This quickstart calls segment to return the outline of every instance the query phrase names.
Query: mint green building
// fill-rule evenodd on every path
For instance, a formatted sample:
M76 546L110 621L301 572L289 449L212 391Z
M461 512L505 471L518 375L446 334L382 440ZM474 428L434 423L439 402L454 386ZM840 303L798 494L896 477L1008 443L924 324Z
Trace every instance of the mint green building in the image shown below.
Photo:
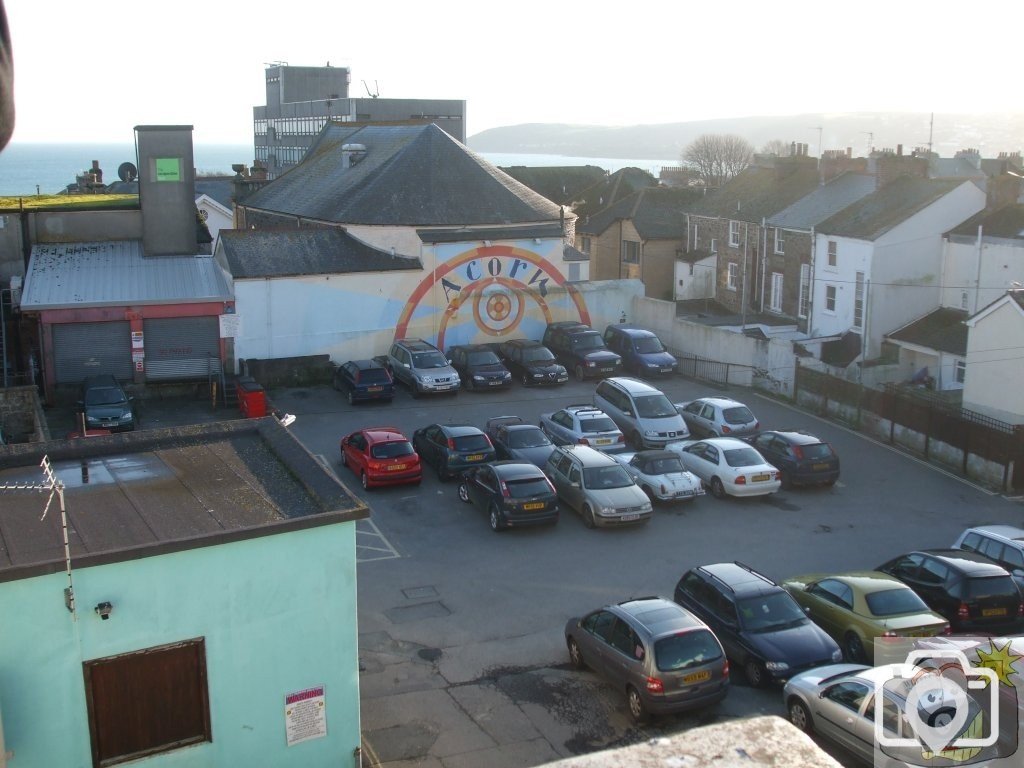
M355 550L355 525L369 512L272 417L262 419L0 448L0 756L9 768L85 768L134 761L147 766L300 766L304 768L358 766L360 741ZM47 482L39 465L45 454L63 488L70 555L70 578L64 557L62 514L56 495L40 521L49 493L26 487Z

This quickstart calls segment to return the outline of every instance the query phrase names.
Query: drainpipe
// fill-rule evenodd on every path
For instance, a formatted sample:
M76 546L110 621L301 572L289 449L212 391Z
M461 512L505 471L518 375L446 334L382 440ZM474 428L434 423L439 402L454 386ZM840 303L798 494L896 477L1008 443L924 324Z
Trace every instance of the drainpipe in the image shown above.
M765 281L767 250L767 230L765 218L763 216L761 225L763 237L762 238L761 263L760 300L759 305L761 314L764 312Z
M976 288L973 314L978 312L980 296L980 282L982 270L983 246L983 225L979 224L976 243L977 259Z
M816 234L814 226L810 227L811 246L808 293L808 302L806 323L808 336L813 338L815 335L813 325L813 320L814 316L813 312L814 296L816 260Z
M741 305L741 332L745 331L747 307L747 286L748 264L748 258L749 226L747 222L744 222L745 227L744 232L743 267L742 281L740 301Z

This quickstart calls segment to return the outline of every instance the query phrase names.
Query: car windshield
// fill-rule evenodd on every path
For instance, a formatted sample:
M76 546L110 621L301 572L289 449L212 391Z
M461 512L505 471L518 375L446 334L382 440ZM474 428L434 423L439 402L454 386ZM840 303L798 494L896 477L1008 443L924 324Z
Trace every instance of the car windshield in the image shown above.
M593 490L609 489L627 487L634 484L630 475L619 465L602 467L586 468L583 473L586 487Z
M769 632L799 626L810 621L790 595L783 591L779 591L739 600L737 604L740 620L745 630L752 632Z
M118 388L114 387L96 387L88 390L85 394L84 404L88 406L96 406L121 404L125 402L125 398L122 391Z
M368 384L389 383L389 377L385 369L379 368L361 370L358 375L358 383Z
M454 448L458 451L474 451L489 450L491 446L485 435L481 434L469 434L471 435L458 436L453 438Z
M731 424L743 424L755 421L755 418L751 411L745 406L738 406L723 409L723 417L726 423Z
M684 472L685 470L679 457L666 457L652 460L648 462L644 467L645 473L653 475L676 473Z
M444 368L448 366L446 358L439 352L424 352L422 353L417 353L413 355L414 367L419 369Z
M657 418L674 417L678 418L678 415L674 407L665 395L659 393L650 395L640 396L635 398L636 407L638 416L645 418Z
M531 347L523 350L522 358L523 362L532 363L549 362L555 359L552 353L545 347Z
M580 429L582 433L595 433L613 431L617 430L614 423L608 416L597 416L599 417L580 418Z
M929 610L920 597L909 588L894 588L866 594L865 598L869 612L875 616L892 616L909 613L924 612Z
M574 348L582 350L594 350L604 348L604 343L600 335L595 332L570 336L572 345Z
M664 352L665 348L657 337L653 336L649 337L644 337L636 339L635 348L638 353L644 354L648 354Z
M684 632L657 640L654 645L655 661L659 671L675 671L705 664L721 658L722 654L721 648L710 631L702 628L688 632Z
M403 440L399 441L391 441L372 445L370 452L372 458L383 459L409 456L414 454L414 450L410 442Z
M723 452L727 465L731 467L743 467L764 465L765 461L753 448L745 447L726 450Z
M1005 576L982 577L966 578L965 583L966 598L973 600L994 597L1013 597L1019 600L1019 593L1011 577L1007 575Z
M487 351L480 351L471 353L467 356L468 364L472 366L477 366L499 364L499 359L495 353L489 350Z
M546 494L550 496L551 490L545 478L541 477L528 478L506 481L505 484L509 492L510 497L517 499L528 498Z
M514 448L527 448L540 447L552 445L551 441L547 437L539 428L535 428L516 430L508 433L508 446Z

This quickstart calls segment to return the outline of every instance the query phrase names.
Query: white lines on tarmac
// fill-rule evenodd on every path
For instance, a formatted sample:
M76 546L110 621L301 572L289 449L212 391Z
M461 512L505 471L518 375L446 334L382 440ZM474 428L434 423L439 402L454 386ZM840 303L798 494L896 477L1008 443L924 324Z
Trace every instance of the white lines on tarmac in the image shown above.
M356 520L356 563L380 560L400 558L401 556L371 519ZM324 455L316 453L315 457L320 464L340 482L337 474Z

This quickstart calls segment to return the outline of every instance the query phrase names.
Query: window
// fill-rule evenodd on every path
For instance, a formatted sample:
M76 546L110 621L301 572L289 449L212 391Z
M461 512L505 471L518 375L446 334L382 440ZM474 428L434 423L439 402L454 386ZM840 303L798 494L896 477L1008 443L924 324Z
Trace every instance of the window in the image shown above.
M829 240L827 249L828 263L830 267L837 267L837 242Z
M960 306L961 304L961 309L966 310L968 309L968 291L962 291L961 295Z
M771 284L771 290L770 309L774 312L781 312L783 299L783 274L777 272L772 273Z
M730 290L737 290L738 263L730 262L727 267L727 288Z
M206 672L204 638L83 662L85 689L94 766L111 765L212 740Z
M577 282L581 280L581 268L579 262L569 262L569 267L568 282Z
M735 220L729 220L729 245L733 247L738 247L740 243L740 222Z
M865 288L865 274L857 271L855 279L855 287L854 310L853 327L859 329L863 328Z
M957 360L955 363L954 379L957 384L965 384L966 368L966 361L962 360Z
M785 243L783 230L780 228L776 228L774 238L774 254L784 254Z
M717 242L717 238L711 238L710 245L709 249L711 254L717 254L718 250Z
M807 318L809 310L810 290L810 264L802 264L800 272L800 283L798 305L798 316L801 318Z
M580 236L579 246L579 250L583 253L590 255L591 253L591 238L588 236Z
M640 243L637 241L624 240L622 243L622 259L624 263L631 264L640 264Z
M827 285L825 289L825 308L827 312L835 313L836 309L837 289L835 285Z
M693 250L699 250L701 246L700 230L698 225L694 225L693 230Z

